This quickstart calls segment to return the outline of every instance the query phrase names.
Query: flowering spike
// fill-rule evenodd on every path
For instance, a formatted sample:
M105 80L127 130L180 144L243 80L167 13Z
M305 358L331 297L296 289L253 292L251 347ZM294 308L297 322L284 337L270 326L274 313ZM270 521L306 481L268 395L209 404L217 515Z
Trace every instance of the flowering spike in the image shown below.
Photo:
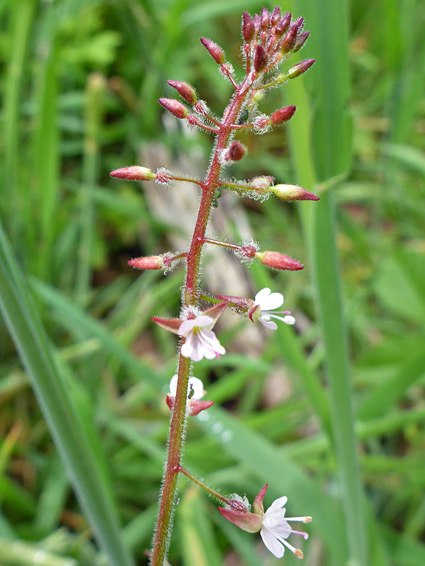
M304 73L315 63L315 59L307 59L297 64L288 70L287 74L287 78L292 79Z
M243 21L242 28L243 36L245 40L246 43L248 43L253 39L255 30L254 29L254 23L252 18L247 12L243 12Z
M128 180L147 181L152 180L156 178L156 174L152 172L149 168L138 166L130 166L111 171L109 175L116 178L120 178Z
M275 32L278 37L281 37L288 30L291 20L291 13L288 12L287 11L276 25Z
M258 252L255 254L257 259L258 259L265 265L274 269L294 271L303 269L303 264L296 260L290 257L275 251L267 251L265 252Z
M299 35L293 50L294 53L298 52L303 46L307 40L310 34L309 30L299 34Z
M286 201L305 200L309 200L316 201L321 200L316 195L298 186L294 185L288 185L280 184L273 186L269 187L270 192L279 198Z
M182 81L168 80L167 83L171 86L176 89L179 94L190 104L196 104L197 100L196 94L193 88L188 84Z
M176 117L180 119L184 119L188 117L189 112L187 108L180 102L174 99L160 98L158 101L163 107Z
M221 48L214 42L206 38L200 38L200 40L203 45L207 50L213 58L216 63L219 64L223 64L225 61L225 56Z
M266 67L268 60L268 59L266 51L263 46L259 44L258 46L257 44L256 51L254 57L254 68L257 73L261 71Z
M284 107L274 112L270 117L270 123L273 125L279 125L290 120L295 112L297 107L293 106L287 106L289 107Z

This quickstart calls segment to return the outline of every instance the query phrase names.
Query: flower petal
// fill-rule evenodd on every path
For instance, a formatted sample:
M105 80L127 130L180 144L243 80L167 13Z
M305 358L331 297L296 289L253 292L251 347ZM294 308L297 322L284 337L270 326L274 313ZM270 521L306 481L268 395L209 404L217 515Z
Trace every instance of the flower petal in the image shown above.
M285 317L281 317L277 315L270 313L269 312L269 316L273 318L275 318L282 321L286 324L288 325L292 325L295 324L295 317L294 317L291 315L286 315Z
M260 315L259 321L261 324L267 328L272 330L276 330L278 328L277 324L272 321L267 321L263 319Z
M191 391L193 391L193 396L192 394L191 399L201 399L205 394L204 386L202 381L199 379L195 377L190 377L189 379L188 396L190 395Z
M170 382L169 388L170 394L173 397L177 396L176 395L177 388L178 376L176 373L172 378Z
M282 558L284 554L285 550L284 546L280 543L270 530L265 527L263 527L260 532L261 537L265 546L276 558Z
M274 310L280 307L284 302L284 298L282 294L280 293L274 292L276 293L271 293L268 297L264 298L261 303L260 306L262 310L268 310L266 311Z
M182 336L186 336L193 331L193 329L197 327L201 328L205 328L213 324L213 320L210 316L200 315L194 319L185 320L181 324L178 330L178 334Z
M255 300L254 298L255 303L259 305L261 304L264 299L265 301L270 294L271 292L272 291L268 288L264 288L258 292L255 296Z

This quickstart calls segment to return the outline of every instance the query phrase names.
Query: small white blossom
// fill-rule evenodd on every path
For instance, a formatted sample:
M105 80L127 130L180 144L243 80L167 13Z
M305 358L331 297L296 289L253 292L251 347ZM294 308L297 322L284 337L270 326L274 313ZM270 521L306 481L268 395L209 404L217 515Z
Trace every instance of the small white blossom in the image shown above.
M282 321L286 324L291 325L295 324L295 318L291 315L289 311L276 311L275 309L281 307L284 301L284 296L280 293L271 293L270 288L264 288L256 294L254 302L260 308L261 313L258 319L261 324L266 327L273 330L277 330L277 324L269 319L274 318ZM286 316L277 316L282 314Z
M275 500L267 510L264 515L260 534L267 549L277 558L282 558L286 547L299 558L303 557L302 551L294 547L286 540L292 533L300 535L304 537L304 539L308 539L308 533L293 530L287 521L297 521L306 523L311 521L311 517L297 517L285 519L287 497L283 496Z
M198 400L202 398L206 393L204 389L203 382L199 379L195 377L190 377L188 385L188 391L187 395L188 399L193 399ZM171 396L175 398L177 390L178 375L176 374L171 379L169 387Z
M183 356L189 358L193 361L199 361L204 358L212 359L221 355L225 354L225 349L220 343L212 329L215 323L214 319L206 315L201 315L195 318L183 321L178 330L178 334L186 338L185 342L180 350Z

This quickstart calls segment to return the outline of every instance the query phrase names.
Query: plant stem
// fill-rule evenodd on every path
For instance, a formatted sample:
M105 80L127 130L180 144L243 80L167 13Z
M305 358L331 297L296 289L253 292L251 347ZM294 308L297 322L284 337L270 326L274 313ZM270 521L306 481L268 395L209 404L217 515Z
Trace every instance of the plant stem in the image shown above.
M187 258L186 277L183 299L183 307L195 307L200 297L199 289L200 279L200 262L215 191L220 184L219 180L222 166L220 159L221 152L226 149L233 130L232 128L242 108L256 78L256 74L252 73L248 75L224 112L213 153L211 163L204 183L201 184L202 194L197 217ZM151 566L163 566L168 548L168 543L171 533L173 506L176 495L176 487L181 457L186 417L187 390L191 361L180 354L179 361L177 390L170 425L168 455L163 480L163 486L151 560ZM185 344L183 337L181 345Z
M196 477L187 470L181 466L179 466L176 472L180 472L200 487L205 490L211 495L227 505L231 503L228 498L226 498Z

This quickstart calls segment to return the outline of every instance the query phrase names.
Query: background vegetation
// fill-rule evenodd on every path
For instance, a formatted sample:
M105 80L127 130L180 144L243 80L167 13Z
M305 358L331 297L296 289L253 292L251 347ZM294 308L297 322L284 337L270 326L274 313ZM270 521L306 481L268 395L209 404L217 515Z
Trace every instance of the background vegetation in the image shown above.
M204 35L217 41L238 67L241 13L275 5L258 1L190 0L2 0L0 4L1 116L2 178L0 250L1 339L0 400L0 564L62 566L146 564L156 511L169 416L163 400L175 366L175 338L152 327L151 315L176 315L183 272L138 274L127 269L126 261L134 256L166 251L191 226L165 223L154 213L141 185L109 180L109 170L140 162L141 153L162 153L184 173L184 156L201 171L206 167L211 139L203 134L190 135L174 121L165 120L156 98L171 95L166 79L190 81L218 114L230 91L197 39ZM272 110L286 103L299 107L289 129L245 139L251 154L232 174L238 177L269 173L281 181L297 182L321 195L321 203L285 206L270 200L261 207L249 200L233 204L264 249L280 249L306 264L303 273L276 274L254 264L245 277L252 293L266 285L285 293L286 303L296 313L298 326L267 334L260 354L237 335L244 327L236 320L219 335L230 354L212 363L197 363L196 370L216 404L208 419L190 421L184 465L224 491L246 493L251 500L265 482L270 484L267 504L281 494L289 495L289 515L313 514L305 561L310 566L422 566L425 562L424 438L425 310L425 186L424 11L419 0L356 1L350 7L336 0L280 3L282 9L304 16L312 35L301 55L319 61L308 74L271 96L263 110ZM173 566L277 565L256 537L242 532L220 517L213 502L182 478L170 556ZM229 211L228 239L237 238L243 230ZM295 564L296 558L286 555L285 564ZM232 295L232 288L214 290Z

